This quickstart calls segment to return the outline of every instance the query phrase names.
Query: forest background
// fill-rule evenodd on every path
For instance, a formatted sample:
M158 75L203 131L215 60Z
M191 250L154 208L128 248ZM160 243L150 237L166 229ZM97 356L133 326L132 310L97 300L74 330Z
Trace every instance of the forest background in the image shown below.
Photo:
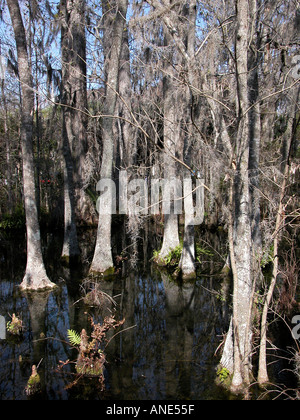
M98 196L96 185L100 179L119 181L119 174L125 171L130 179L189 179L195 187L197 177L204 180L205 199L203 213L205 226L223 226L228 238L228 256L226 264L232 275L232 318L224 346L221 367L230 374L232 391L241 392L253 379L254 325L259 325L259 368L257 377L260 384L268 382L266 347L269 310L274 307L274 291L280 287L275 306L285 314L291 314L298 310L297 295L299 264L299 163L300 159L299 138L299 40L300 18L299 2L295 0L139 1L117 0L96 2L87 0L35 1L1 0L0 29L1 33L0 198L1 229L27 227L27 267L21 288L34 290L54 287L44 268L39 224L65 229L62 256L67 262L81 254L76 230L81 226L99 225L91 273L112 274L115 266L111 244L112 215L108 214L98 217L95 207ZM196 276L195 230L188 213L180 217L173 211L162 219L164 230L163 244L155 259L159 265L167 265L168 255L181 244L179 270L184 280ZM136 237L149 218L134 214L127 217L128 236ZM263 308L258 320L254 321L255 302L259 299ZM179 221L184 226L182 239L179 235ZM270 275L264 275L266 266Z

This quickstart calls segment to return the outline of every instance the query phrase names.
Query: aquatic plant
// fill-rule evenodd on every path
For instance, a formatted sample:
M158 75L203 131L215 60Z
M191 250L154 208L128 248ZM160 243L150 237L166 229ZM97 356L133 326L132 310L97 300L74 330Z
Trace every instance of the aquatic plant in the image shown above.
M19 318L14 314L13 313L11 321L8 321L7 324L7 331L11 334L15 336L20 336L22 333L23 327L23 323L21 319Z
M76 331L72 330L68 330L68 337L69 341L72 346L79 346L81 342L81 338L79 334Z
M220 367L217 371L217 376L220 383L226 386L227 383L230 379L231 375L228 369L224 368L225 367Z
M179 265L182 253L183 248L183 244L181 244L177 246L177 247L170 251L165 260L166 265L170 267L176 267Z
M198 244L196 244L196 259L201 265L202 261L201 257L204 256L212 258L214 255L214 253L210 249L203 247L202 247Z
M183 248L183 244L182 243L168 252L170 253L164 258L163 259L160 255L160 251L154 251L152 261L153 261L159 265L162 265L173 269L179 265Z
M25 390L25 392L27 396L31 396L36 394L41 391L41 382L40 377L37 371L37 368L34 364L32 367L32 372L30 377L27 383Z
M115 308L117 304L113 297L101 290L101 284L97 280L93 281L91 276L90 276L84 280L81 286L82 294L84 295L83 300L86 305L93 307L104 308L108 305L112 305Z
M106 357L104 352L105 346L107 342L106 335L109 330L118 328L124 324L125 320L117 321L114 316L104 318L103 323L95 323L92 317L90 319L92 330L90 338L84 328L80 334L72 329L68 330L68 337L70 344L78 350L78 356L75 364L76 368L76 372L80 377L85 376L94 377L98 377L103 390L104 388L104 366L106 362ZM68 364L69 360L66 362L61 362L61 368ZM76 379L74 383L78 382Z

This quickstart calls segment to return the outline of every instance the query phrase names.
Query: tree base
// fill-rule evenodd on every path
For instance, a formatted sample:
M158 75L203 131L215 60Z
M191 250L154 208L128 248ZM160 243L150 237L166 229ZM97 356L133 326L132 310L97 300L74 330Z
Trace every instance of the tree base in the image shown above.
M257 383L258 383L258 387L261 389L267 389L272 385L270 381L269 382L269 378L258 378Z
M99 278L106 278L113 277L115 274L115 268L113 267L107 268L104 272L95 270L96 269L91 269L89 273L89 276Z
M72 256L62 255L61 258L61 262L63 266L68 267L72 265L72 266L77 265L79 264L81 259L80 255L76 255Z
M26 291L36 291L51 290L56 289L57 285L51 282L47 276L41 277L37 274L34 276L31 274L26 273L21 284L19 286L21 290Z
M186 273L182 272L182 277L183 281L187 282L196 280L197 276L196 272L194 271L192 272Z

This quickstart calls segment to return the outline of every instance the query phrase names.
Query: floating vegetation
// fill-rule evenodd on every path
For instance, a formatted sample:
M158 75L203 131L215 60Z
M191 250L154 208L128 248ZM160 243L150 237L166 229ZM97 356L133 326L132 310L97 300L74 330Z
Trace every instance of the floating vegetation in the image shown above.
M77 383L78 379L83 376L94 377L98 377L103 391L104 389L104 366L106 362L106 357L104 351L106 346L109 342L106 337L107 332L113 329L114 330L123 325L126 320L117 321L114 316L104 318L103 323L95 323L92 317L90 319L92 330L90 338L84 328L80 334L73 330L68 330L68 337L70 344L78 350L78 356L75 365L76 372L79 376L73 383L73 384ZM66 362L61 362L61 368L70 363L69 360Z
M72 330L68 330L68 339L71 345L75 347L80 345L81 341L81 337L76 331Z
M92 281L89 277L83 283L81 287L81 291L83 296L82 299L87 306L99 308L104 308L107 306L117 307L117 304L113 297L104 292L101 288L101 284L96 281Z
M25 389L25 392L27 396L32 396L40 392L41 390L41 382L40 377L37 371L37 368L34 364L32 367L32 373L27 383L27 385Z
M21 319L14 314L13 313L11 321L8 321L7 324L7 331L11 334L15 336L20 336L22 335L23 327L23 323Z

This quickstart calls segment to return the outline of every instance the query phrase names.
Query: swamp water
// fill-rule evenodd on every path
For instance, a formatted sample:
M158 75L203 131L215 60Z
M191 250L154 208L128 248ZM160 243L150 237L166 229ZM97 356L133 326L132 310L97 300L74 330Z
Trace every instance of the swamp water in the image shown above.
M228 325L228 308L216 292L221 286L218 277L199 275L193 283L180 284L149 262L158 236L144 238L139 250L141 262L138 269L134 270L121 263L120 275L111 280L101 281L99 289L115 299L116 305L108 303L99 308L86 306L82 298L85 294L83 284L94 249L96 231L83 231L80 239L84 264L76 267L66 268L60 264L59 254L61 247L61 237L52 233L45 236L44 245L45 261L50 278L58 284L57 290L47 293L21 294L18 288L24 273L26 258L24 237L1 238L0 287L0 314L8 322L13 314L17 314L23 321L23 335L19 340L8 335L0 341L0 400L18 400L27 399L25 390L32 366L40 364L38 370L41 380L42 391L37 398L53 400L87 399L114 400L190 400L225 399L229 397L215 384L216 370L220 355L214 356ZM101 392L98 380L86 378L75 383L75 366L71 362L61 370L57 368L61 361L76 361L77 354L68 341L68 330L72 329L80 333L83 328L90 332L89 315L97 322L101 322L105 316L114 311L117 319L125 318L124 331L112 338L119 330L111 332L107 337L110 341L106 348L105 391ZM124 243L114 242L115 255L124 248ZM216 261L208 264L215 269L220 262L216 255Z

